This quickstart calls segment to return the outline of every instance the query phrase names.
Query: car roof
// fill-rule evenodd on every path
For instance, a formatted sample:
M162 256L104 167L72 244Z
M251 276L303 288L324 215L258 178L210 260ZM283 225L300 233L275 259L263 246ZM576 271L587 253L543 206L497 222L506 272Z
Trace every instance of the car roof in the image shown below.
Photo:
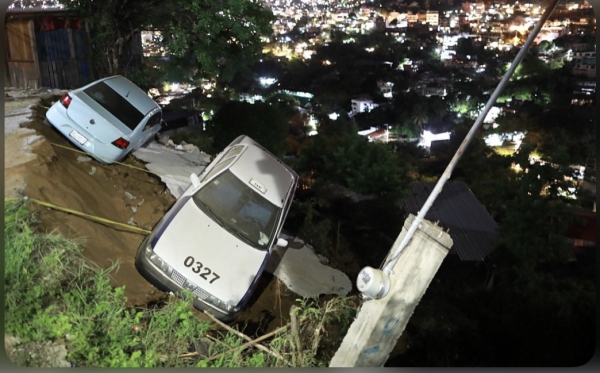
M249 137L245 136L238 144L246 146L246 149L232 165L229 170L241 180L248 183L250 180L254 180L265 187L266 191L263 195L270 202L281 208L290 191L290 188L297 183L298 176L294 171L265 149Z
M136 85L124 77L119 75L107 78L102 81L126 99L139 110L142 114L146 115L152 110L160 107L157 103L150 98L147 94Z

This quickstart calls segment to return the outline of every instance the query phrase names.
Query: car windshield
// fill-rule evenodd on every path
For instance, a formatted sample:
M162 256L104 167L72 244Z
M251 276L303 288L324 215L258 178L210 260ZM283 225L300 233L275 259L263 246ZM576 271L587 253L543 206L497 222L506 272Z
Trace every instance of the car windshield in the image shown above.
M103 82L100 82L84 90L85 93L129 128L133 131L146 115L143 114L127 100Z
M247 243L258 249L264 250L268 248L274 232L275 225L281 209L272 204L260 195L253 187L237 178L234 174L227 170L213 179L205 186L193 195L193 199L197 206L215 221Z

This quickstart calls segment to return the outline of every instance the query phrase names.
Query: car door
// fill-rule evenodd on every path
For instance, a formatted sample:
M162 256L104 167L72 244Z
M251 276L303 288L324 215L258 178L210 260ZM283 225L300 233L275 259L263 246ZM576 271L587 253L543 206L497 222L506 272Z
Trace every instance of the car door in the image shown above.
M159 110L152 114L146 122L142 122L138 130L140 131L139 136L139 142L137 142L136 149L139 148L152 140L161 127L162 117L162 112L163 111Z

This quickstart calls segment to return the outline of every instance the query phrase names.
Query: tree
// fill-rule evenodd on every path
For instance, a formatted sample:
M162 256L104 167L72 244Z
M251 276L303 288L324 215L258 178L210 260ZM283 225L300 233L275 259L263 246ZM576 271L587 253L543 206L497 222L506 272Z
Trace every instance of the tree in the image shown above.
M420 131L420 127L412 121L405 121L404 123L396 124L390 128L390 133L411 138L418 138Z
M429 119L426 111L424 107L420 105L416 105L413 110L413 114L412 119L414 124L418 125L421 130L423 126L423 125L427 123Z
M192 79L217 76L221 79L228 81L232 79L236 73L251 74L248 65L257 60L262 50L261 37L266 37L272 34L271 22L275 19L271 11L264 8L258 0L168 0L166 5L168 13L163 11L168 22L161 23L164 40L172 62L175 62L174 68L181 71L182 66L186 68Z
M134 35L144 27L150 25L151 19L149 10L160 8L162 1L155 0L107 0L103 1L83 0L59 0L60 3L66 6L89 24L95 73L99 77L120 74L126 64L124 60L126 49L131 47Z
M218 150L222 149L237 137L241 135L247 135L259 143L275 155L281 158L287 149L286 140L289 130L288 119L282 111L275 105L271 105L264 103L259 103L251 104L243 102L231 101L220 108L213 118L211 122L212 131L214 131L214 147Z
M310 176L315 182L315 188L331 183L340 185L360 194L367 195L372 194L394 198L401 196L404 192L408 185L408 169L402 168L407 166L396 158L389 147L383 144L371 143L356 134L356 127L348 131L343 130L344 124L336 132L332 122L319 127L319 135L307 138L307 145L303 147L295 167L301 176ZM340 122L340 117L336 122ZM324 127L322 132L320 127Z
M438 96L433 96L427 99L427 104L429 113L431 118L435 118L437 120L442 121L447 113L447 102Z
M545 164L530 164L529 157L532 148L524 143L516 156L504 157L496 154L477 136L464 154L453 173L452 178L465 181L476 196L499 224L498 237L499 247L478 266L483 276L477 282L477 268L460 262L461 269L446 267L452 263L448 257L437 275L439 281L434 282L420 303L421 311L412 318L406 330L412 338L410 350L395 363L400 365L503 366L572 366L584 364L593 354L595 331L595 272L593 260L573 260L562 234L572 220L571 208L577 203L561 197L559 187L564 191L570 186L564 177L569 173L568 158L556 148ZM442 155L441 165L445 167L473 122L467 121L457 127L456 134ZM512 163L521 165L523 172L517 172L510 169ZM463 275L466 281L457 280Z
M515 79L520 79L531 75L548 74L550 69L547 64L542 61L538 56L538 53L535 51L530 51L526 56L518 67L515 71L514 75Z
M540 42L537 47L540 52L545 52L550 51L555 48L555 46L553 42L546 40L544 40Z
M128 49L134 41L134 36L143 29L158 30L162 33L169 59L165 69L171 79L179 81L195 80L201 77L219 77L224 80L231 80L236 73L249 73L248 65L257 59L262 50L261 37L271 35L272 31L270 23L274 18L272 12L263 8L256 0L118 0L95 1L91 0L58 0L89 23L96 76L103 76L120 74L126 72Z
M310 90L311 78L311 70L300 58L293 58L287 62L284 71L279 77L279 81L282 89L286 89L298 91L305 91Z
M537 366L580 365L593 354L593 334L589 330L594 325L595 275L586 275L588 265L593 266L593 262L579 261L573 262L571 250L561 235L574 220L571 203L559 195L557 186L568 187L568 183L564 181L565 169L558 156L547 160L556 164L530 164L528 159L529 149L525 148L513 159L523 167L527 167L527 172L519 172L513 182L508 183L501 181L504 190L511 189L511 193L503 197L506 208L506 217L499 225L500 246L489 260L497 265L494 290L485 296L488 333L497 336L505 365L533 365ZM550 341L560 338L563 342L558 346ZM501 329L494 327L501 320L504 325ZM526 356L520 352L527 347ZM508 345L501 341L512 341ZM527 306L513 307L520 304Z

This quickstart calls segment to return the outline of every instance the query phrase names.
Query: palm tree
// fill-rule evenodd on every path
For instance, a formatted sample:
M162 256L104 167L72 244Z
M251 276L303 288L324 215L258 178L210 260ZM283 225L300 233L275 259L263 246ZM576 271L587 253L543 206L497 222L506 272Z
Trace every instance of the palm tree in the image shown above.
M421 130L423 129L423 125L428 122L429 119L426 110L420 105L416 105L413 110L413 114L412 119L413 123L417 124Z

